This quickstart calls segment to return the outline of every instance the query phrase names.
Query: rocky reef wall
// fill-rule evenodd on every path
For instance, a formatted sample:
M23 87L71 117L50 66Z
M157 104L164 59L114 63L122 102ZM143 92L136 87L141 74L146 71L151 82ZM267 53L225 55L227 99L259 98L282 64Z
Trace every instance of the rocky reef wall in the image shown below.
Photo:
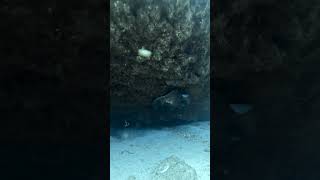
M136 1L116 0L111 0L110 28L111 62L110 66L111 74L111 97L113 106L118 105L133 104L145 106L149 106L155 98L162 96L175 89L180 89L188 91L195 101L209 97L209 82L210 50L209 46L210 38L210 5L208 0L140 0ZM152 52L151 58L146 59L138 55L138 49L144 48Z

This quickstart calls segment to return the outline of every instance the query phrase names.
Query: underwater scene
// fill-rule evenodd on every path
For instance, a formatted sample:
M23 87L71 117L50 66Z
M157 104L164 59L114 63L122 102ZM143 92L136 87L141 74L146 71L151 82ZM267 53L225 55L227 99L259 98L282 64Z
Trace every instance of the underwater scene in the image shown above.
M110 66L111 105L110 118L110 180L210 180L210 174L210 0L110 0L110 51L111 55Z

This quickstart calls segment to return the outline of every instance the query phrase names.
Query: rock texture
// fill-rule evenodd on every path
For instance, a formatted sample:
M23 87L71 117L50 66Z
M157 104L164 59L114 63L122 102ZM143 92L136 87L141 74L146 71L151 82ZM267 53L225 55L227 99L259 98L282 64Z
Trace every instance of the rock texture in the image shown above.
M161 161L154 169L151 174L151 180L198 180L198 177L196 172L194 168L193 168L189 165L179 158L173 155Z
M210 29L210 8L208 0L140 0L136 1L120 0L111 0L110 26L111 64L111 90L112 106L130 104L150 106L154 99L163 95L174 89L180 89L187 90L194 99L208 98L209 90L209 57L210 51L209 47ZM138 49L144 48L152 52L151 58L146 59L138 55Z
M189 94L188 94L181 92L174 90L176 91L171 91L171 92L163 96L161 96L155 99L152 103L153 108L156 110L164 112L176 112L183 111L186 109L187 109L190 104L191 99Z

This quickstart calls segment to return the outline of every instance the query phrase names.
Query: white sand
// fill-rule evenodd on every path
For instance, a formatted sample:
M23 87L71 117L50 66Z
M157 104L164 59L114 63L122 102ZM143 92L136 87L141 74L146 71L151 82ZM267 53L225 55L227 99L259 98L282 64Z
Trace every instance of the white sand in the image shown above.
M210 130L209 121L205 121L203 122L196 122L188 125L184 125L176 127L165 128L157 130L141 130L127 129L120 133L123 138L110 137L110 161L110 175L111 180L128 180L128 176L135 176L137 180L150 180L150 175L153 168L162 160L172 155L174 155L183 160L195 169L198 175L199 180L210 180Z

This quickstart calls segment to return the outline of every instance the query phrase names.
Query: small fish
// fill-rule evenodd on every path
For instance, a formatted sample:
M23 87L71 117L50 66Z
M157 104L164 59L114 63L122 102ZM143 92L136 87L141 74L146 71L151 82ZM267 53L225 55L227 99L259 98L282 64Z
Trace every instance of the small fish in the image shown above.
M124 125L124 127L127 127L131 124L125 120Z
M187 94L182 94L183 99L184 98L188 98L190 96Z

